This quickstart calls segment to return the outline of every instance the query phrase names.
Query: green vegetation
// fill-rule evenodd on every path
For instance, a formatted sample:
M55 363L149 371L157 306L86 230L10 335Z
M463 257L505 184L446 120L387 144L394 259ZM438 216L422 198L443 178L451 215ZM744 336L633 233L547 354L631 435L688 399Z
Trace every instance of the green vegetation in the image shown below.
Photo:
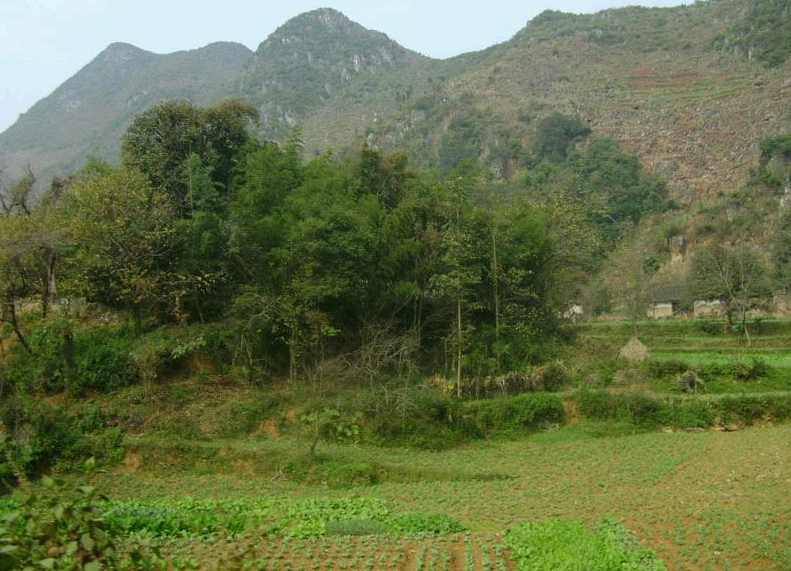
M262 45L237 84L255 106L233 99L206 108L187 100L164 100L113 126L121 142L119 166L93 159L39 193L32 171L0 185L0 519L0 569L198 568L283 569L548 569L783 568L790 564L788 422L791 417L791 322L757 317L788 289L791 216L782 208L791 155L785 134L763 139L761 161L747 183L683 210L677 172L691 180L688 166L652 160L650 171L634 153L677 157L679 133L721 132L735 95L749 87L753 102L778 86L776 74L712 51L707 36L743 20L728 0L669 11L634 8L588 17L545 12L503 47L433 63L327 9L291 21ZM644 321L654 302L688 314L698 299L721 301L723 319ZM118 45L104 55L136 77L145 55ZM711 69L664 70L657 62L697 58ZM642 66L625 72L604 68L617 51ZM695 57L668 57L668 41L682 31L691 41L679 51ZM657 129L651 118L676 110L670 127ZM618 312L629 321L575 320ZM317 132L322 144L340 143L341 152L317 152ZM701 21L714 22L701 39L691 33ZM530 83L520 80L520 65L535 71ZM715 99L723 108L707 115L706 103ZM630 113L612 112L628 99ZM606 93L607 104L586 97ZM756 19L757 1L745 17Z
M791 52L791 39L787 33L791 20L791 4L786 0L760 0L751 3L747 11L745 21L732 28L727 36L715 38L716 44L723 48L736 47L750 57L754 57L769 67L779 66L785 62Z
M583 570L609 570L613 569L660 570L665 568L651 551L633 545L629 537L616 522L603 521L598 532L588 531L582 523L555 520L539 524L524 524L511 528L506 532L505 541L514 551L513 556L520 571L537 571L546 569Z

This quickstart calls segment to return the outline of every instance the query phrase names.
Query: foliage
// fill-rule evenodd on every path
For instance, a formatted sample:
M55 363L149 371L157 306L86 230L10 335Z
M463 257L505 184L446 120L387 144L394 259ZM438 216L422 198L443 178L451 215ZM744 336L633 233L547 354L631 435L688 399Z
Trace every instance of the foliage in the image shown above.
M388 519L387 524L389 530L399 533L414 534L422 533L445 534L465 531L466 527L462 523L455 519L444 514L430 514L415 512L416 513L394 514Z
M699 398L690 398L652 395L642 392L617 392L584 390L576 393L574 398L582 417L594 420L616 420L625 421L643 429L653 429L661 427L682 428L704 428L718 425L725 426L731 423L750 425L762 420L770 420L782 422L789 418L791 398L786 394L747 394L717 397Z
M591 133L591 129L582 123L578 118L566 116L558 112L554 112L539 121L534 145L535 153L540 157L555 163L563 162L566 158L571 144L586 137Z
M752 246L740 241L737 245L727 246L717 243L707 245L699 249L692 261L690 276L692 288L697 298L707 300L721 300L725 305L726 315L730 324L736 311L741 315L742 324L746 324L746 313L769 294L768 272L764 261Z
M478 401L466 403L465 408L474 417L484 434L514 431L518 432L565 423L566 417L561 399L556 394L542 393L524 394L512 397Z
M83 395L96 391L113 391L132 383L138 379L138 370L130 356L133 340L129 332L121 328L91 328L77 327L68 318L41 322L29 334L32 353L16 351L3 367L4 374L15 381L18 389L24 391L43 391L49 393L57 393L65 390L74 395Z
M769 137L762 140L760 146L761 150L760 169L760 174L763 181L771 187L777 190L782 190L783 185L791 184L791 134L786 134L773 137Z
M201 109L185 101L165 101L149 108L134 119L124 135L122 155L124 164L145 174L154 187L164 190L172 200L172 204L181 212L190 211L196 197L192 196L189 174L195 169L189 164L193 157L208 167L212 179L223 191L228 189L236 155L249 140L247 128L250 121L257 121L258 113L255 108L238 100L229 100L214 107Z
M728 36L716 38L715 42L722 48L736 47L751 58L754 57L769 67L777 67L786 61L791 51L791 40L787 33L788 27L791 22L791 8L786 0L759 0L750 3L744 21L738 24L731 29Z
M573 571L591 570L599 571L632 570L658 571L666 569L653 552L640 546L617 522L606 520L601 523L597 531L590 531L580 522L557 520L550 520L546 522L521 524L510 528L505 533L505 542L513 551L518 571L535 571L550 569Z
M11 510L0 513L0 568L11 570L36 568L41 569L94 571L107 568L128 568L143 569L154 568L152 559L141 547L127 544L122 547L109 530L105 517L104 498L97 491L95 487L86 485L65 485L45 476L42 480L40 489L33 491L18 491L13 500ZM86 464L90 469L93 465L90 459Z
M6 430L4 449L21 473L30 478L38 477L59 463L76 465L90 456L111 463L117 461L122 450L122 431L118 428L108 428L100 417L98 422L87 422L86 416L78 417L62 407L57 407L26 397L16 395L0 404L0 425ZM7 478L7 482L0 481L0 491L18 476L7 472L0 466L0 476Z
M161 190L152 187L144 175L138 171L123 168L107 170L99 174L86 174L75 186L69 197L71 231L78 247L73 258L76 274L72 281L76 290L111 306L134 311L137 334L142 332L142 311L153 306L163 307L171 311L177 309L179 280L172 270L173 228L173 211L168 198Z

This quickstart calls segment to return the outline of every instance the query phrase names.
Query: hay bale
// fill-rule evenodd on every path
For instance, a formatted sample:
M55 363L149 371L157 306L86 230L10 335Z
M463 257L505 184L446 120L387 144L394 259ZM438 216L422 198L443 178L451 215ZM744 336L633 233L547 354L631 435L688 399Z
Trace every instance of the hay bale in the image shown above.
M633 336L620 351L619 355L631 363L641 363L650 360L650 351L640 340Z

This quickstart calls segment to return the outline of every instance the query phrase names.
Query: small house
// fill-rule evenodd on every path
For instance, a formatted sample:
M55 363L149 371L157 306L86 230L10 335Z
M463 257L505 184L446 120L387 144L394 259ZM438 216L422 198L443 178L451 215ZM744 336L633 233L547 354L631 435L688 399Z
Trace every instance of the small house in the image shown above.
M647 312L647 317L651 319L661 319L670 318L681 314L683 302L688 297L688 291L685 285L675 285L671 286L663 286L656 289L653 293Z

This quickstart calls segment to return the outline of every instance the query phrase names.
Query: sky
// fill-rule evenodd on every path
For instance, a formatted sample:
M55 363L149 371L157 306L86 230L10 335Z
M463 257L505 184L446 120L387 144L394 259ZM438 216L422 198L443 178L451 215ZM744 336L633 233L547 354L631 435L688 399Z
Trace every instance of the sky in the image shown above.
M634 4L649 6L670 6L684 3L678 0L432 0L293 0L287 2L267 0L224 0L220 1L172 0L0 0L0 133L12 124L19 115L48 94L90 61L110 43L120 40L157 53L197 48L215 41L237 41L253 49L281 24L302 12L325 6L335 8L366 27L382 31L404 46L429 56L441 58L484 48L508 39L525 25L527 21L545 9L581 13Z

